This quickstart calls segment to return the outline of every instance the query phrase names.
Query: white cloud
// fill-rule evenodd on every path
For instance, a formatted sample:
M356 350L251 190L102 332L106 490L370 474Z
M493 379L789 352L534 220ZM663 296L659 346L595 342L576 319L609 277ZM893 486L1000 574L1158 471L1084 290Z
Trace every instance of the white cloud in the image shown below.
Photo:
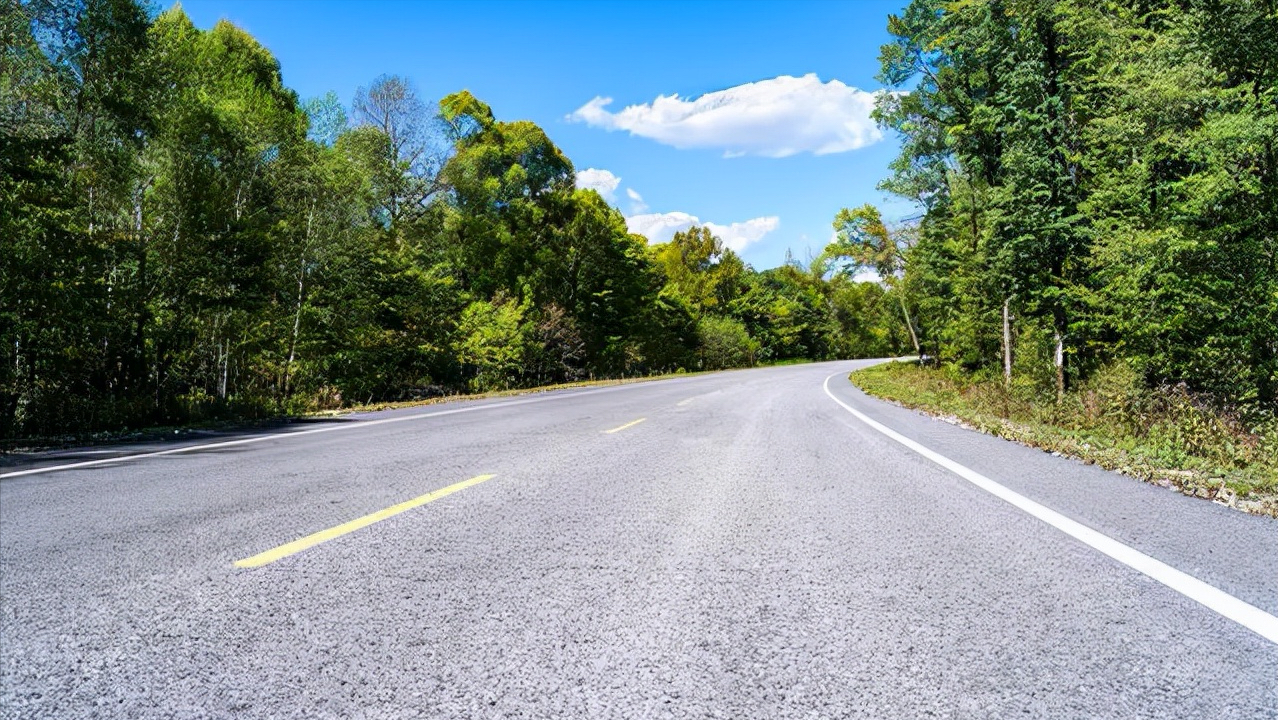
M631 201L630 214L634 215L641 214L647 211L648 207L639 193L632 188L627 188L626 193Z
M701 223L697 217L684 212L659 213L631 215L625 218L628 230L647 237L651 244L663 243L670 241L675 233Z
M594 189L608 202L612 204L616 202L615 192L622 179L607 170L589 168L576 173L576 187L582 189Z
M739 252L749 245L759 241L767 234L777 229L780 225L779 216L766 216L735 223L725 226L710 222L704 223L714 234L722 239L725 246Z
M725 225L709 222L702 222L695 216L682 212L659 213L631 215L626 220L629 231L646 236L651 244L669 242L676 233L697 225L703 225L722 240L725 246L739 253L750 245L757 242L781 225L777 216L761 217Z
M569 115L567 119L610 130L621 130L681 149L698 148L722 149L727 157L750 155L779 158L806 152L821 155L850 151L882 140L882 134L870 115L879 92L867 92L835 80L824 83L813 73L802 77L782 76L708 93L694 99L684 99L675 94L658 97L650 103L632 105L614 113L606 109L613 99L598 96Z

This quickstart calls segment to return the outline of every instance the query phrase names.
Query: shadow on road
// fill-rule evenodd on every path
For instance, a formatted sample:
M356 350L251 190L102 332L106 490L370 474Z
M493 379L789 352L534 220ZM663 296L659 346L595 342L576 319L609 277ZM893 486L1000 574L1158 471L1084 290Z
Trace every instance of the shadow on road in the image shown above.
M100 441L80 442L73 445L68 442L59 447L49 447L54 442L46 442L43 447L29 447L0 451L0 472L32 469L49 465L74 463L168 450L189 446L275 434L281 434L309 429L317 426L357 422L353 417L307 417L212 429L182 429L141 431L124 436L114 436Z

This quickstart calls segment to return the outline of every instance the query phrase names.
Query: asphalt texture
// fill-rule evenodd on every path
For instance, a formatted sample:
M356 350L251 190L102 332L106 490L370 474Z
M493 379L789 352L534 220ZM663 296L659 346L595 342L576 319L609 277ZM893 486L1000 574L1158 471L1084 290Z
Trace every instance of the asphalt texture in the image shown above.
M293 435L302 426L250 443L0 479L0 717L616 718L1278 718L1278 645L1084 545L894 442L848 413L824 393L825 378L838 398L898 432L1055 510L1272 614L1278 614L1278 524L939 421L865 397L845 380L858 361L730 372L619 386L415 408L346 418L335 431ZM233 565L245 558L485 473L495 477L254 570ZM46 454L0 473L86 459Z

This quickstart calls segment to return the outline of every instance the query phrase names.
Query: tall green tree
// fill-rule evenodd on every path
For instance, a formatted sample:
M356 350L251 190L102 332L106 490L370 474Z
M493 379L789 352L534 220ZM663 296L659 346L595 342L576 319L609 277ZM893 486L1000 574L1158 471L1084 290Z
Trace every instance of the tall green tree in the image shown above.
M867 204L854 209L841 209L834 220L836 239L823 250L822 258L831 261L846 260L843 271L850 276L864 270L873 271L896 292L903 318L916 354L921 352L919 341L908 307L900 278L904 273L907 261L907 254L914 241L914 231L907 226L890 230L883 221L879 210L872 205Z

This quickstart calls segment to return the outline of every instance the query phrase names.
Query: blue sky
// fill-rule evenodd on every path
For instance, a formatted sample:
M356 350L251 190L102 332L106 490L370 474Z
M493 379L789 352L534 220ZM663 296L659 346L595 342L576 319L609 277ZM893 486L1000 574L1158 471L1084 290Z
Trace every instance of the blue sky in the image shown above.
M187 0L181 4L198 27L208 28L223 18L250 32L280 60L284 81L304 98L334 91L348 105L357 88L385 72L409 77L422 97L430 101L464 88L491 105L499 120L527 119L539 123L572 160L581 178L610 194L634 228L661 240L694 217L712 226L757 269L779 265L789 248L802 260L828 242L837 209L869 202L880 205L889 219L910 214L911 207L874 189L898 147L890 133L879 140L865 113L876 89L878 47L886 41L886 17L904 2L648 2L289 2L282 0Z

